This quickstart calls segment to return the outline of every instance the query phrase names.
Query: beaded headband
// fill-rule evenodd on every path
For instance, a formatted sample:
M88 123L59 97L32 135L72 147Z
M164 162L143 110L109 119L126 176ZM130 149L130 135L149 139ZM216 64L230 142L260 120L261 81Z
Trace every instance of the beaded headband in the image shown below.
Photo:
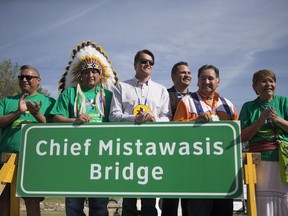
M112 91L114 85L118 83L119 81L117 74L114 70L108 56L101 46L97 46L95 42L88 41L84 42L84 41L80 44L82 45L78 44L76 48L72 50L71 59L68 63L67 67L59 82L59 92L61 93L64 89L75 86L79 83L82 71L89 69L95 69L99 70L99 71L102 76L101 82L104 88Z

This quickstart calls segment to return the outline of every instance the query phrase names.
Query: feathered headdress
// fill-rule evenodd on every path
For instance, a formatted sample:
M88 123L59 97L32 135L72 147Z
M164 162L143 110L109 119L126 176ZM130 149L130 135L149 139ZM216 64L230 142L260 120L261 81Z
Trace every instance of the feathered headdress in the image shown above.
M95 100L97 109L102 116L105 116L105 98L104 91L102 91L102 88L112 91L113 87L119 82L117 74L114 70L108 56L104 51L101 46L97 46L95 42L88 41L84 42L84 41L80 44L82 45L78 44L76 48L72 50L71 56L72 60L68 62L66 69L59 82L59 91L60 93L67 88L77 86L76 90L77 90L75 102L74 107L74 112L76 116L85 113L86 108L85 103L85 97L81 89L79 84L82 71L89 69L95 69L99 70L101 75L102 75L100 91L96 96Z
M68 62L68 67L67 65L66 70L62 76L59 82L59 90L60 94L64 89L71 87L76 86L80 81L81 72L86 69L98 69L103 77L102 80L102 86L106 89L112 91L114 85L118 82L118 78L117 74L114 70L108 56L101 46L97 46L95 42L91 43L93 42L89 41L84 42L84 40L81 44L78 44L76 48L72 50L71 56L72 60Z

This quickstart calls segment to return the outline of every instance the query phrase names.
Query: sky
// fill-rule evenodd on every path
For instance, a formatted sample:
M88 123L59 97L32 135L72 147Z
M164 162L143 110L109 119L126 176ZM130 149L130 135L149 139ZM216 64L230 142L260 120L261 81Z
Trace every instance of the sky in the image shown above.
M197 71L203 64L212 64L220 69L220 85L217 90L221 95L233 102L239 112L244 102L255 99L256 95L252 88L252 79L253 73L261 69L271 69L276 73L277 81L277 94L288 96L288 0L204 0L200 1L192 0L148 0L144 1L130 0L67 0L63 1L55 0L0 0L0 62L9 58L13 63L21 65L28 64L37 68L41 74L42 80L42 88L48 90L52 97L58 98L58 82L64 72L70 58L72 50L83 41L90 40L103 47L120 79L124 80L132 78L135 74L133 63L134 56L139 49L150 49L155 54L155 64L151 79L167 87L172 87L171 74L171 68L179 61L185 61L189 63L192 76L191 91L197 91Z

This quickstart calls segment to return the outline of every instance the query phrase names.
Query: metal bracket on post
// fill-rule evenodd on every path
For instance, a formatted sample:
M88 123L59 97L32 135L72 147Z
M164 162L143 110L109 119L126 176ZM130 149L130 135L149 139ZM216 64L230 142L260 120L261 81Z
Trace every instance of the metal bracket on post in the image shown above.
M261 156L260 153L244 153L243 155L244 169L244 176L245 174L244 183L248 186L247 203L247 210L248 216L257 216L257 210L255 194L255 184L257 183L256 172L256 168L255 164L259 164L261 160Z

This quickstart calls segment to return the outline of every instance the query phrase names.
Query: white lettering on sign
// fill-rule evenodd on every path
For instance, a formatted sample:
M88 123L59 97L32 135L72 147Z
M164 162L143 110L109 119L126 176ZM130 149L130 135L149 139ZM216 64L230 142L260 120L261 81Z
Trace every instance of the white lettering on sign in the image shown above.
M89 149L91 145L91 139L86 139L84 143L83 144L77 143L73 143L69 144L67 138L65 138L63 143L59 143L54 141L54 139L51 139L50 142L44 140L40 140L36 145L36 152L39 156L43 156L47 155L52 156L68 156L66 155L78 156L83 153L86 157L89 153Z
M154 180L162 180L163 176L163 168L159 166L156 166L152 168L147 166L139 166L137 169L134 164L134 163L131 162L128 166L120 167L120 163L116 161L114 166L104 166L103 168L101 164L91 164L90 167L90 179L93 180L112 180L114 177L114 180L120 180L122 179L128 181L128 180L132 180L132 181L137 178L137 183L141 185L146 185L149 181L149 176Z
M116 138L116 140L107 140L107 141L100 139L96 142L92 144L98 146L98 152L99 156L105 155L112 156L130 156L134 155L141 156L153 156L157 155L170 156L177 155L184 156L188 156L192 155L196 156L207 155L205 156L212 155L221 156L224 152L223 146L223 142L219 141L213 141L207 136L204 141L199 141L191 142L183 141L177 142L173 141L169 142L143 142L139 139L133 142L121 142L121 138ZM92 143L92 139L87 139L82 143L75 142L69 143L66 137L63 142L55 141L54 139L48 140L41 140L37 142L36 147L36 153L40 156L65 156L69 155L74 156L85 155L86 157L89 153L90 147Z
M163 155L173 155L177 154L182 156L187 155L194 155L198 156L203 155L222 155L224 152L223 147L223 142L219 141L211 142L209 137L206 137L204 142L198 141L193 143L185 142L158 142L160 143L150 142L144 143L138 138L134 143L130 142L124 142L122 143L120 138L116 138L116 142L112 140L105 141L100 139L99 142L99 155L107 155L111 156L115 155L118 156L122 155L125 156L129 156L135 154L139 156L146 155L144 156Z

